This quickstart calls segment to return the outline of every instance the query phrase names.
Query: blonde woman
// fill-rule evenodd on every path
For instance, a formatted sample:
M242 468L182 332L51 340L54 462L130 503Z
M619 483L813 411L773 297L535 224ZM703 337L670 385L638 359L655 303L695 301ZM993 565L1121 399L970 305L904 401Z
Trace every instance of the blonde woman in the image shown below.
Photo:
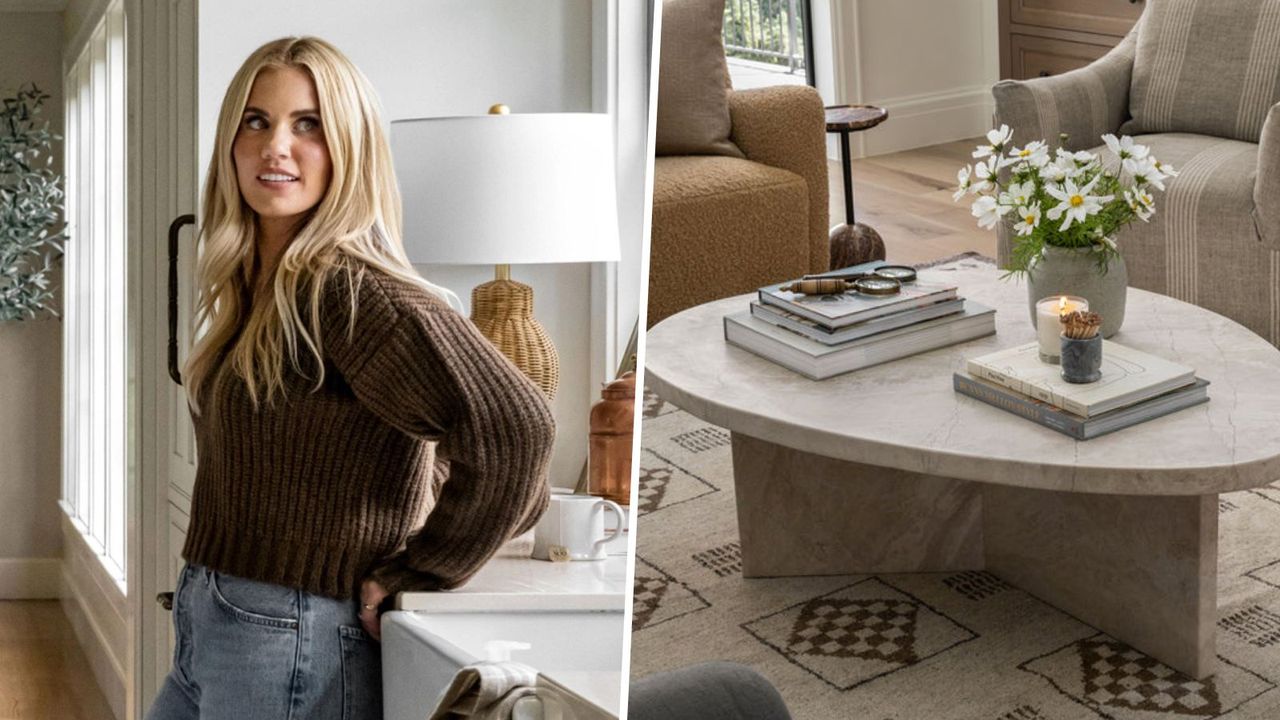
M555 430L544 396L445 301L449 294L418 277L404 255L400 233L400 200L374 94L364 76L334 47L316 38L287 38L262 46L239 68L223 100L203 204L203 251L198 264L197 323L205 329L183 370L199 456L182 572L175 591L173 618L177 639L173 666L147 718L349 720L381 718L379 614L396 591L454 588L476 571L508 538L531 527L546 507L548 488L544 480Z

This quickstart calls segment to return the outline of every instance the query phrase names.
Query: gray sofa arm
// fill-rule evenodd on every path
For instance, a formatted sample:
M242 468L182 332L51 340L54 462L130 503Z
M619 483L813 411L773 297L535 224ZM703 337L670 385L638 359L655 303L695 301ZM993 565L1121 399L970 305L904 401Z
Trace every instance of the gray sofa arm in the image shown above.
M648 676L634 681L630 687L627 717L631 720L790 720L790 715L778 691L760 674L743 665L725 662L710 662Z
M1059 75L1025 80L1002 80L994 86L995 124L1007 124L1014 130L1013 143L1020 146L1032 140L1042 139L1057 147L1060 133L1070 135L1066 147L1074 151L1096 146L1102 134L1116 132L1128 116L1129 92L1138 30L1137 26L1115 48L1088 66Z
M1059 136L1063 133L1069 135L1065 147L1073 152L1101 145L1100 135L1117 132L1127 118L1130 86L1140 21L1114 49L1089 65L1060 75L1026 80L1002 80L993 87L995 106L995 127L1005 123L1014 131L1012 144L1019 147L1033 140L1044 140L1052 147L1060 146ZM1003 268L1009 261L1010 243L1009 232L1003 223L998 226L997 261Z
M1265 245L1274 250L1280 250L1280 103L1272 106L1266 118L1260 138L1258 171L1254 192L1255 209L1254 213L1258 231Z

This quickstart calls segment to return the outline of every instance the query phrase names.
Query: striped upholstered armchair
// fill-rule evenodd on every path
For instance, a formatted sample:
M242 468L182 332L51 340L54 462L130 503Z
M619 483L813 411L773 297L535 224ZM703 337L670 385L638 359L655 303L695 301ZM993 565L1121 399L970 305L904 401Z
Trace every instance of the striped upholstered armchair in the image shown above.
M1068 150L1098 149L1103 133L1127 134L1151 148L1153 155L1179 172L1157 203L1157 213L1148 224L1134 223L1117 236L1132 286L1161 293L1206 307L1233 319L1280 346L1280 0L1148 0L1143 17L1118 47L1087 67L1057 76L999 83L994 88L997 122L1013 127L1015 145L1042 138L1056 145L1064 132ZM1008 230L1001 231L998 249L1001 265L1009 260Z

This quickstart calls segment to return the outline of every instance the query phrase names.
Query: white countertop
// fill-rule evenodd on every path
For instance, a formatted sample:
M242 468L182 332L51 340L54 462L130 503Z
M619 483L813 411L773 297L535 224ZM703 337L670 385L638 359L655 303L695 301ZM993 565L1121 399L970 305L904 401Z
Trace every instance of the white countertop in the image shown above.
M628 590L626 580L628 555L611 555L600 561L551 562L531 559L532 534L508 542L466 585L449 591L403 593L397 598L396 609L424 611L498 611L526 608L531 601L542 609L588 610L623 609Z

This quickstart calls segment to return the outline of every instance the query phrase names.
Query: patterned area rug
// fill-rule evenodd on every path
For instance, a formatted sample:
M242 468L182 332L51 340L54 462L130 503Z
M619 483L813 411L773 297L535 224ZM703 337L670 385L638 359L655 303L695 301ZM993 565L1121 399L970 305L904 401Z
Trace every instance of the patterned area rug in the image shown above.
M1280 485L1220 497L1218 673L1204 682L1194 681L985 572L934 573L755 579L742 578L728 434L645 392L644 399L632 655L632 677L708 660L729 660L752 666L776 685L797 719L865 718L875 720L1167 720L1186 718L1274 720L1280 717Z

